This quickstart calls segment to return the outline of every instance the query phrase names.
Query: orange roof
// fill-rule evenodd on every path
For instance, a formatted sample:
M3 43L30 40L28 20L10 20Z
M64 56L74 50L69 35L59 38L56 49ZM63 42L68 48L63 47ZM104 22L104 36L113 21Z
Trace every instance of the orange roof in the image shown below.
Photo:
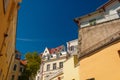
M25 60L20 60L20 62L22 65L26 65L27 63L27 61Z
M110 0L98 8L96 9L98 10L103 8L103 9L107 6L116 1L120 1L120 0Z
M48 49L50 53L51 54L52 54L56 53L60 51L64 48L63 44L62 46L59 46L55 48L49 49Z

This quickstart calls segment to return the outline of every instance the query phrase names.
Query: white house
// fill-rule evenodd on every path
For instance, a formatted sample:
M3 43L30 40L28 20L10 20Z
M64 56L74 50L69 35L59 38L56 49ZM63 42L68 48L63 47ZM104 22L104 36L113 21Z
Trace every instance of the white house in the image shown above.
M110 0L98 8L97 9L96 11L83 16L76 18L75 17L75 22L79 23L78 24L78 26L83 27L89 26L101 23L112 20L120 18L120 0Z
M76 39L74 40L68 41L67 44L67 52L71 55L76 55L77 54L78 44L78 39Z
M41 54L42 58L42 63L40 69L37 74L36 79L37 80L50 80L48 79L59 71L63 69L63 63L66 59L67 53L65 49L65 45L64 47L63 45L58 47L50 49L49 48L45 48L44 52Z

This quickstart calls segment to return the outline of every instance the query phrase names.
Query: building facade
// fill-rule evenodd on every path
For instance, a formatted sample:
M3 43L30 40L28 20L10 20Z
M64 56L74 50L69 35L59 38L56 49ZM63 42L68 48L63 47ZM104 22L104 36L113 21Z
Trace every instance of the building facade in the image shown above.
M110 0L98 8L95 12L89 14L75 19L74 21L78 24L79 30L78 48L79 51L78 52L80 64L79 69L80 80L115 80L119 80L120 78L119 73L120 75L120 68L119 70L120 65L119 61L120 61L119 55L120 51L120 0Z
M55 75L58 71L62 71L63 69L63 63L66 59L67 53L65 49L65 46L61 45L63 46L58 46L60 47L50 49L46 48L42 54L42 63L40 69L37 74L36 79L37 80L50 80L52 76L56 76Z
M63 75L64 76L63 80L79 80L79 66L77 54L78 50L78 39L76 39L74 40L68 41L67 44L67 51L69 55L65 62L64 61ZM68 76L69 76L69 77L68 78Z
M15 43L16 33L17 17L19 7L19 3L22 1L18 0L1 0L0 3L0 80L7 80L9 71L10 70L10 66L12 65L14 60L11 59L14 59L15 53Z
M50 80L79 80L79 66L77 54L78 48L77 49L78 45L78 39L76 39L74 40L68 41L67 44L67 51L68 55L67 55L66 59L63 64L64 65L63 70L59 70L57 73L50 77Z
M65 44L67 44L67 52L71 55L76 55L78 50L78 39L76 39L74 40L69 41Z
M14 59L14 63L11 67L10 70L11 70L8 75L8 80L23 80L21 78L22 72L23 72L25 67L27 63L26 60L21 60L21 53L20 52L16 50L15 53L16 54L14 58L16 59Z

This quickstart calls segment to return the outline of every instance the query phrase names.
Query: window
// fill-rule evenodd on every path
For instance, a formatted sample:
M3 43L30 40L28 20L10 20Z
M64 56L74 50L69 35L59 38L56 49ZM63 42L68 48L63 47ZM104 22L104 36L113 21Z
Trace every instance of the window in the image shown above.
M37 80L40 80L38 75Z
M17 65L15 63L13 70L16 71Z
M21 76L18 76L18 80L21 80Z
M60 62L59 64L59 68L63 68L63 62Z
M96 19L93 19L89 21L89 23L92 27L92 25L96 25Z
M50 55L48 53L47 58L49 61L50 59Z
M74 46L71 46L70 49L70 51L74 51Z
M20 68L20 72L23 72L23 68L21 66Z
M85 79L88 80L95 80L95 78L91 78L89 79Z
M60 57L62 54L63 53L60 53Z
M51 58L53 58L53 55L51 53Z
M9 0L3 0L3 5L4 3L3 7L4 5L4 12L6 13L7 8L8 6Z
M48 64L47 67L47 71L51 70L50 69L50 64Z
M54 63L53 66L53 70L57 69L56 68L56 63Z
M16 58L20 59L21 56L18 54L16 54L15 57Z
M117 10L118 15L120 18L120 8L119 10Z
M56 57L57 58L61 57L60 56L57 52Z
M14 76L13 74L11 80L14 80Z

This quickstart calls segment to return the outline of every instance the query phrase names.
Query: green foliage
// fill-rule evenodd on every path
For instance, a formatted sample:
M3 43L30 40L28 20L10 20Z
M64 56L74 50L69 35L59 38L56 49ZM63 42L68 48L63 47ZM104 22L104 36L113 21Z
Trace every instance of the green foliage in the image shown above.
M38 72L37 71L40 67L41 60L39 55L35 52L31 53L27 53L25 56L27 61L27 65L26 70L28 70L30 73L30 75L34 75Z
M41 61L41 59L37 52L32 52L34 53L29 52L25 55L26 61L27 59L27 63L24 73L23 71L23 75L22 76L24 77L21 79L25 80L23 78L26 78L26 80L30 77L32 76L33 78L35 76L40 67Z

